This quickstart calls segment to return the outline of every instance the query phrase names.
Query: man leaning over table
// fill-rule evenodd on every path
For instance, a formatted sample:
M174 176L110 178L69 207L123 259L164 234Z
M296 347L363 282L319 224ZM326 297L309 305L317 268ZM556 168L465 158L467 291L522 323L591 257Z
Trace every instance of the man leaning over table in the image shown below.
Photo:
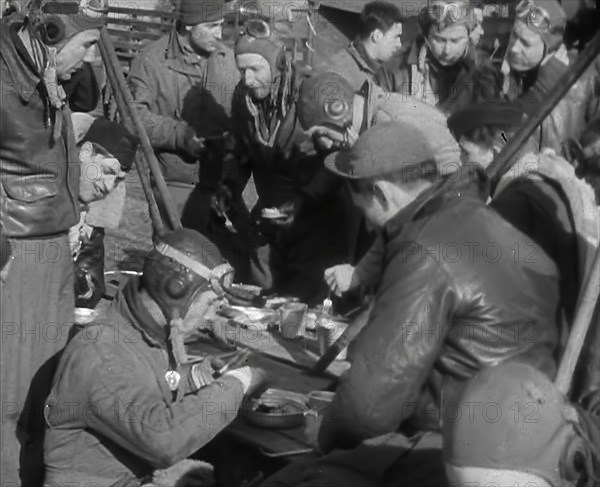
M383 271L368 324L349 347L350 369L340 380L331 408L325 413L318 436L319 447L324 456L308 462L295 464L264 482L264 487L330 485L367 487L376 485L439 486L446 483L441 450L440 422L458 387L481 369L516 358L551 377L555 372L554 352L557 344L556 305L558 298L558 272L552 261L540 249L534 262L516 261L510 247L530 244L526 236L516 230L485 204L488 180L480 173L441 175L431 141L437 134L420 129L408 116L379 124L367 130L350 150L328 157L327 167L346 179L354 201L372 225L381 229L385 256Z
M206 444L234 419L244 396L262 386L266 375L260 370L246 366L232 370L215 379L211 360L189 363L182 354L183 338L187 332L205 323L213 311L218 296L211 286L211 278L222 260L217 248L202 235L190 229L180 229L164 235L146 259L141 277L130 280L119 292L113 304L101 315L73 338L62 355L45 409L47 429L44 448L45 486L93 482L100 487L118 485L136 486L151 478L157 469L166 469L181 461Z

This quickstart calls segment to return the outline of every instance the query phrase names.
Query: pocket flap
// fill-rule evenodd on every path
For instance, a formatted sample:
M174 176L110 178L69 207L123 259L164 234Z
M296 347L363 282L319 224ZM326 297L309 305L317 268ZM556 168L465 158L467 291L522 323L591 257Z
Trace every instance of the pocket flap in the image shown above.
M34 202L46 198L54 196L58 193L58 186L54 178L46 178L38 176L25 177L25 176L13 181L6 181L3 185L7 195L10 199L26 202Z

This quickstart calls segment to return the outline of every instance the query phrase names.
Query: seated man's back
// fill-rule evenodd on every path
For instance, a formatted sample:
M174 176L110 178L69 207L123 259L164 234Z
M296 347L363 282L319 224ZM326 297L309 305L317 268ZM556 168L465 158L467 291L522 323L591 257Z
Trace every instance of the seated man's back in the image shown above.
M341 381L334 402L335 419L323 422L319 437L320 445L326 450L336 447L348 448L365 439L396 431L406 419L416 420L417 428L437 427L419 417L433 413L425 404L433 399L437 412L432 423L439 423L439 415L458 384L488 366L517 357L550 376L555 372L554 354L557 342L558 275L555 264L540 250L533 255L518 254L533 245L530 239L515 229L485 204L486 182L484 178L442 182L433 184L422 181L406 181L407 171L397 181L388 174L384 182L375 182L393 193L405 187L415 198L395 213L391 212L383 227L385 246L384 268L370 321L350 348L351 370ZM367 131L349 153L362 154L369 133L378 146L385 147L377 132L399 138L400 129L410 134L410 125L382 124ZM359 181L355 198L368 216L379 218L372 208L362 204L369 199L367 186ZM352 175L356 178L361 169L354 166ZM388 203L392 208L397 206L392 197ZM399 153L397 145L388 155Z

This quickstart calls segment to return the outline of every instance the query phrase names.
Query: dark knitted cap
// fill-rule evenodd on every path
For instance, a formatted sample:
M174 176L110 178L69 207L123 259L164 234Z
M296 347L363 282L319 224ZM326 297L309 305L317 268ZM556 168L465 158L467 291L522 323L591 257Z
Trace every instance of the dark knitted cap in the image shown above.
M118 160L122 166L123 170L127 171L131 168L139 143L138 137L132 134L122 125L103 118L98 118L93 122L81 143L89 141L100 146Z
M487 126L517 127L523 124L525 117L525 113L521 105L517 103L505 102L499 102L476 104L470 105L450 115L447 121L448 127L457 140L463 135L469 133L478 127Z

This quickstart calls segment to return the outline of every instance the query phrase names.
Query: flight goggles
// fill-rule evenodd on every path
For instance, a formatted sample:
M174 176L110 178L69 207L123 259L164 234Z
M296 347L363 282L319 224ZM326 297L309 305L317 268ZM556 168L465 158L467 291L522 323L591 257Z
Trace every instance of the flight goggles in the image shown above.
M523 0L516 6L516 16L518 20L542 32L547 32L551 26L550 16L547 11L532 0Z
M267 22L261 19L248 19L244 24L244 28L239 35L246 35L253 38L258 39L268 39L271 35L271 30Z

